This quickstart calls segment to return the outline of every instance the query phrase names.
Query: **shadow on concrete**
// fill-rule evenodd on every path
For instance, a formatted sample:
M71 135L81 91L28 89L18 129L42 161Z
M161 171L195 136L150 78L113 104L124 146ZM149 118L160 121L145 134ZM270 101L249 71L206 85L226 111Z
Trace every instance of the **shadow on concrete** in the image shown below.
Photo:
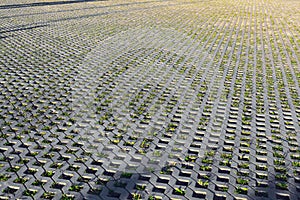
M108 1L106 0L75 0L71 1L62 1L46 2L40 2L24 4L16 4L4 5L0 5L0 9L9 9L18 8L31 7L44 6L61 5L67 4L82 3L87 2L104 1Z
M66 18L56 19L43 22L46 23L53 23L65 21L75 20L79 20L92 17L96 17L108 15L122 13L127 13L134 12L138 11L138 12L142 11L146 11L148 10L162 8L172 6L176 6L188 4L194 4L189 2L185 2L183 3L176 3L169 5L159 5L151 6L143 8L134 8L126 10L121 10L106 12L98 13L94 14L90 14L81 16L68 17Z
M275 178L275 174L271 173L268 173L269 180L262 181L266 184L262 184L250 187L253 191L253 193L247 195L250 199L259 200L268 200L272 199L285 200L300 200L300 186L299 182L296 181L295 177L299 177L300 175L298 172L297 173L292 175L288 173L286 174L284 173L282 174L287 176L287 180L280 180ZM253 178L256 183L256 184L260 181L253 174ZM291 166L285 166L286 170L287 169L291 168ZM281 174L279 173L275 173L279 175Z
M170 0L154 0L154 1L136 2L127 3L115 4L107 6L108 5L104 6L88 7L72 9L63 10L47 12L35 13L26 14L22 14L7 16L0 17L0 19L2 19L16 17L32 16L44 14L51 14L58 13L69 12L73 12L77 10L86 10L97 9L101 9L117 7L121 7L134 5L147 4L157 2L168 1ZM1 5L0 8L1 10Z
M5 38L13 37L11 36L0 36L0 40L3 39L7 39Z
M37 26L33 26L25 27L23 26L7 30L0 31L0 34L2 34L14 32L26 30L29 30L37 28L41 28L46 26L48 25L35 25Z

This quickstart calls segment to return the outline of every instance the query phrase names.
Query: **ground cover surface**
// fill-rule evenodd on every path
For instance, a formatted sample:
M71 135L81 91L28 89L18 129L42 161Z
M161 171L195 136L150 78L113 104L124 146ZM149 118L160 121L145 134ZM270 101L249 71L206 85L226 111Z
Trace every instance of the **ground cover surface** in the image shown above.
M0 199L235 199L300 199L300 88L300 1L292 0L116 0L63 1L2 0L0 4Z

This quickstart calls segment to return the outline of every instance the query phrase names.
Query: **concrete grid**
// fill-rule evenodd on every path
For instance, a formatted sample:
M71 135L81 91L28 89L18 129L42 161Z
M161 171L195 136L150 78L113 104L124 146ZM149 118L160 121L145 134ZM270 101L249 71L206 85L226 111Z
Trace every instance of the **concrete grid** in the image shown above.
M94 0L61 1L6 0L0 2L0 132L0 199L215 199L300 199L300 155L299 151L300 117L300 34L300 2L295 0Z

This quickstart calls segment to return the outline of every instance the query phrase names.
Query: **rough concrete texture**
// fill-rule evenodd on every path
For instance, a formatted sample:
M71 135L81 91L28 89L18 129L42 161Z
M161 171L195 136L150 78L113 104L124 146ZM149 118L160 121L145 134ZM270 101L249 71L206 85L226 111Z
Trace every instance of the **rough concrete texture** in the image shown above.
M210 200L257 199L300 199L300 88L300 2L295 0L79 0L65 1L61 0L1 0L0 6L0 199L206 199Z

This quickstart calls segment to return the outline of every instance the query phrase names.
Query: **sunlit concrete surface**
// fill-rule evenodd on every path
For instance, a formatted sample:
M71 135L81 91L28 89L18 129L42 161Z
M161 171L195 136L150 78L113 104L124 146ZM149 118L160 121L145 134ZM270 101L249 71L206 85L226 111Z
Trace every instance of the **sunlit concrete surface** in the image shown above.
M300 94L300 1L294 0L73 0L66 1L59 0L1 0L0 6L0 199L150 199L206 199L210 200L257 199L284 199L297 200L300 196Z

